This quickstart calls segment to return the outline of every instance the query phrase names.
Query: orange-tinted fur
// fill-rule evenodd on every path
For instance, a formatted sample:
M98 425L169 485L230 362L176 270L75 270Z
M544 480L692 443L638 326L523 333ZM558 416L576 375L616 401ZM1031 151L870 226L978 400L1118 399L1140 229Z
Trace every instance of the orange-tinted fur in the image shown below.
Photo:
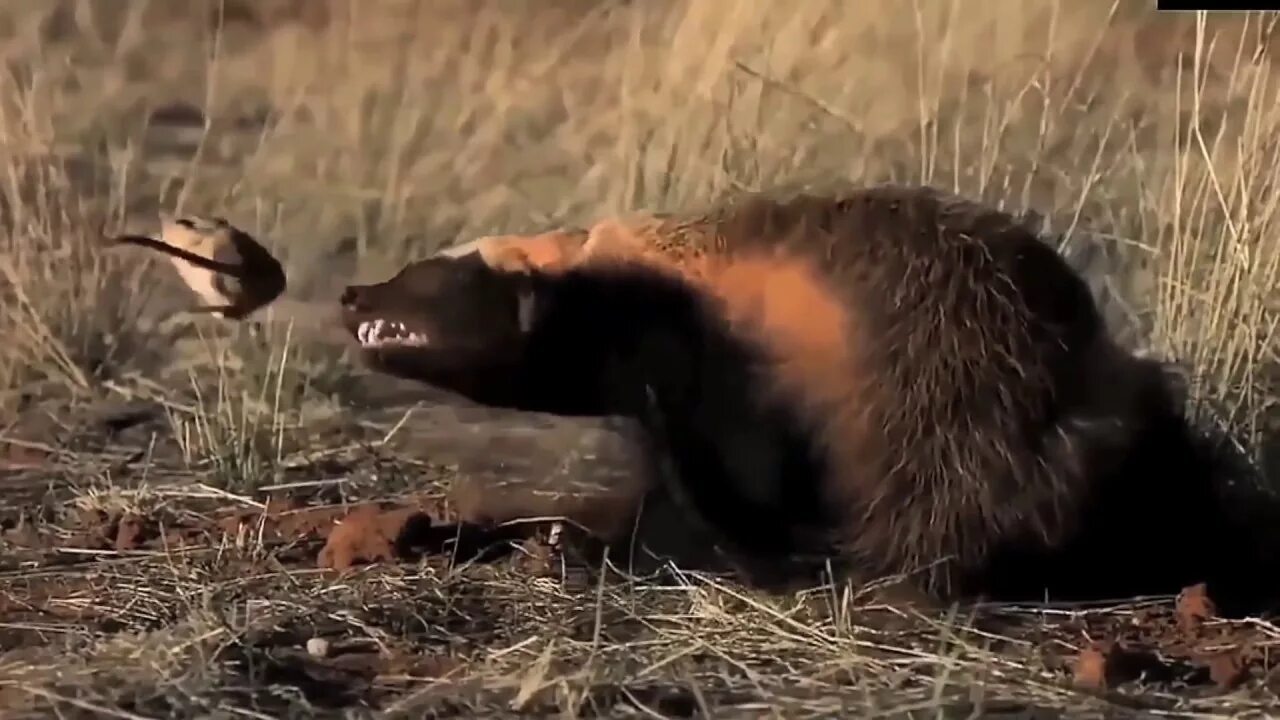
M472 244L488 265L502 270L513 271L528 269L552 270L576 263L581 257L583 244L586 239L586 233L570 230L554 230L533 235L501 235L484 237Z

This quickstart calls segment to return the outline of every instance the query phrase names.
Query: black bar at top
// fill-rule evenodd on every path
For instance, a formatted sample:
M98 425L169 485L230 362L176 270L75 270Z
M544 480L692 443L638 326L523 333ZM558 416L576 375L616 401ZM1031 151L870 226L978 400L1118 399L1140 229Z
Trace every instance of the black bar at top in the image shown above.
M1156 0L1157 11L1200 11L1233 12L1258 11L1275 11L1280 10L1280 0L1255 0L1251 2L1240 0L1229 1L1225 0Z

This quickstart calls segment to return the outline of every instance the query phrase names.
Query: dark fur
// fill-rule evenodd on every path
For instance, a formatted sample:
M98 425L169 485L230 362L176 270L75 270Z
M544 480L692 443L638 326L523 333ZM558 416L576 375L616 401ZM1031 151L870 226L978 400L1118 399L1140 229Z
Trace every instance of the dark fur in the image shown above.
M874 573L895 573L950 559L924 575L923 586L936 593L1071 597L1166 592L1231 570L1220 554L1242 538L1217 518L1207 455L1197 447L1160 365L1135 359L1112 344L1086 285L1052 249L1005 213L926 189L883 187L832 198L752 199L679 226L725 258L771 251L816 261L827 290L852 311L849 387L819 395L841 398L839 406L814 409L775 389L770 339L730 329L717 299L672 275L637 264L589 264L556 274L497 273L476 256L415 262L386 283L348 288L343 297L345 321L352 332L362 319L385 317L429 332L431 346L367 352L374 367L461 392L481 403L560 413L636 415L668 451L697 509L741 549L757 555L823 548L826 539ZM521 296L533 298L535 322L524 334L515 320ZM1209 534L1187 539L1174 532L1187 522L1208 523Z
M493 271L475 254L455 260L436 258L413 264L384 284L349 288L342 299L349 331L369 316L401 320L429 333L441 349L413 348L365 351L367 361L379 370L448 388L485 404L566 415L629 415L664 424L661 442L671 449L681 477L699 478L687 488L704 515L749 551L769 553L790 549L789 528L814 524L821 514L815 483L779 483L781 472L816 478L824 474L821 460L788 408L762 401L750 391L760 359L755 349L730 335L709 309L705 300L675 279L624 265L556 276L510 274ZM539 308L536 324L523 336L515 328L519 293L532 293ZM431 305L453 308L445 314L423 313Z

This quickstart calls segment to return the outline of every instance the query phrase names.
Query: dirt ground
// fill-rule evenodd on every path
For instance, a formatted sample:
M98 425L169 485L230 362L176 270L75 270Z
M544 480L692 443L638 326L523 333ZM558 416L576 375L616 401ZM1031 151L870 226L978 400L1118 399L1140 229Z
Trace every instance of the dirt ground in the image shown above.
M1055 717L1070 709L1072 716L1261 716L1278 701L1280 628L1262 620L1222 620L1200 586L1181 595L1093 607L1013 606L930 607L897 600L872 588L826 587L775 596L748 589L731 576L659 568L639 572L622 557L601 558L585 544L552 538L549 523L486 528L459 522L449 492L457 470L391 449L378 422L339 430L351 443L250 494L218 489L216 479L157 450L158 406L136 400L81 412L72 451L6 434L0 572L0 701L6 717L290 716L344 712L362 716L798 717L845 715ZM77 483L89 477L110 477L109 489L87 492ZM408 422L397 431L411 434L431 431ZM339 429L315 427L320 438Z

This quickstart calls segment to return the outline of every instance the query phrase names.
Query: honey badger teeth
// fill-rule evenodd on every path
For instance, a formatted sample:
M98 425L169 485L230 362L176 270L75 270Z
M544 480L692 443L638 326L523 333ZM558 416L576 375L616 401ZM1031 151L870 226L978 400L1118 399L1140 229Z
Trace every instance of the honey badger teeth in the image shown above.
M377 320L361 322L357 329L357 338L362 348L375 348L387 346L419 346L426 345L429 337L423 333L409 331L403 323L377 319Z

